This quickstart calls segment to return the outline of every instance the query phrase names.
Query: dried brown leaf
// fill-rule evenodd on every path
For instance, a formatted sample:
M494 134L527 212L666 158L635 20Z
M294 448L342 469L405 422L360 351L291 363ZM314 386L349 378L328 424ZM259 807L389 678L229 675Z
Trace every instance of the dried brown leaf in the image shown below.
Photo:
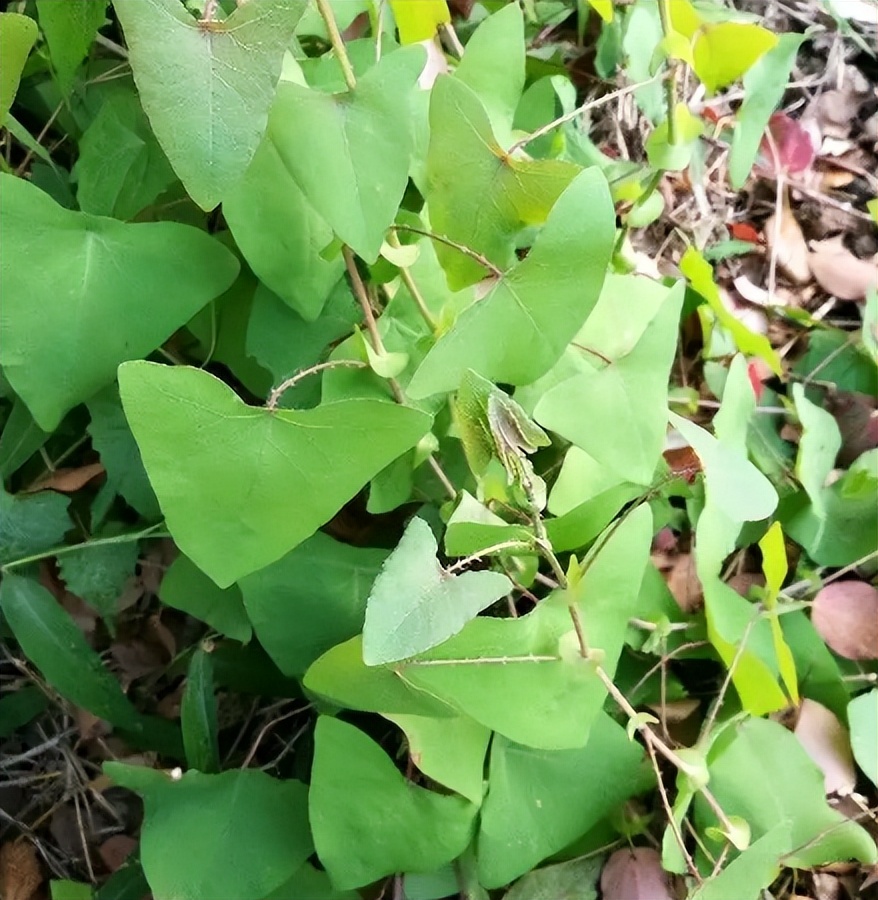
M0 849L0 895L6 900L31 900L43 881L42 874L34 845L22 840L4 843Z
M848 732L830 710L813 700L804 699L801 704L794 733L808 754L824 774L825 793L845 795L853 791L857 778Z
M826 397L827 408L836 420L842 439L842 446L838 456L838 464L844 467L850 466L861 454L878 446L878 399L871 395L853 392L840 392Z
M841 300L862 301L870 289L878 285L878 256L868 260L860 259L850 252L844 244L841 235L826 240L811 242L811 251L808 255L808 264L816 280L825 291Z
M119 834L110 837L100 845L98 852L108 871L112 873L119 869L137 846L137 841L126 835Z
M811 276L808 247L801 229L788 205L782 207L779 229L776 224L776 218L773 214L764 225L764 235L770 252L776 255L778 265L792 281L802 284L808 281Z
M677 603L684 612L691 613L699 609L703 602L703 589L695 568L695 563L692 555L687 553L677 556L666 575L667 586Z
M600 881L602 897L606 900L674 900L668 874L662 869L660 854L653 848L635 848L618 850L610 856L603 868Z
M829 647L837 654L848 659L859 660L878 659L878 590L864 582L856 580L844 580L825 586L815 597L812 608L812 624Z
M95 478L105 473L105 469L102 463L97 462L75 468L61 468L47 474L39 479L27 488L26 492L30 493L48 489L65 493L72 493L79 490Z

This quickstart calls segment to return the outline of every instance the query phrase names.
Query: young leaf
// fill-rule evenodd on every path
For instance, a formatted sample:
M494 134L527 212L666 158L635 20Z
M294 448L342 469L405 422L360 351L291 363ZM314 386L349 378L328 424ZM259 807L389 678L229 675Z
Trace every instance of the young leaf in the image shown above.
M240 580L240 587L247 613L261 643L281 671L290 676L301 676L316 659L331 648L359 633L363 625L367 597L375 578L388 554L386 550L354 547L335 540L319 532L270 565ZM289 623L280 629L278 622Z
M373 586L367 602L363 635L363 655L366 665L374 666L402 660L431 649L459 632L465 624L512 589L512 584L505 575L490 571L468 571L455 576L443 570L436 558L438 546L430 527L424 520L415 517L410 522L398 545L385 562Z
M433 230L481 254L502 271L513 265L515 237L526 225L542 224L558 197L579 173L579 167L557 160L528 161L510 157L496 141L486 110L474 92L457 77L443 77L436 82L430 97L430 142L428 154L426 196ZM565 214L564 223L576 222L600 243L583 263L598 265L602 274L606 268L604 242L613 238L601 234L610 215L609 194L596 193L587 201L598 222L574 213ZM435 251L448 277L449 288L456 291L480 280L490 273L474 258L439 242ZM592 187L599 190L597 176Z
M36 22L30 17L17 13L0 13L0 56L4 60L0 73L0 125L4 124L9 110L17 92L22 71L31 49L37 40L38 32Z
M410 784L378 745L356 727L322 715L315 730L315 748L309 797L310 820L318 856L336 886L343 888L362 886L397 871L429 871L453 860L465 849L471 838L476 806L460 797L443 796Z
M4 299L0 319L4 336L0 349L0 360L7 378L44 430L54 430L69 409L93 395L111 381L120 362L149 354L207 303L231 285L240 269L236 258L215 239L191 227L172 222L129 224L63 209L35 186L5 173L0 176L4 204L0 213L0 241L5 249L0 260L0 282ZM31 264L34 257L41 260L39 268Z
M226 20L206 22L196 20L178 0L113 0L128 44L131 66L143 106L161 146L193 200L205 210L213 209L245 172L263 136L280 74L283 58L305 6L304 0L253 0L238 7Z
M597 170L586 170L576 177L558 199L527 257L507 271L486 297L461 313L454 325L429 352L409 384L409 394L416 399L457 388L464 373L471 368L487 379L517 385L528 384L546 373L553 366L585 320L598 299L612 247L613 231L612 206L605 179ZM582 209L589 209L588 217L581 215ZM578 260L575 266L568 264L571 258Z
M650 484L664 445L667 417L667 383L677 344L677 332L684 291L681 283L669 292L666 301L631 352L601 368L592 367L550 389L537 404L534 415L541 424L577 445L627 481L637 484Z
M36 7L40 25L45 36L53 68L62 91L65 95L69 93L76 71L87 55L97 31L104 23L108 0L70 0L60 3L49 0L37 0Z
M71 521L67 514L68 498L53 492L40 492L33 496L18 497L8 493L0 485L0 565L4 565L33 554L50 549L60 544L65 534L71 528Z
M451 717L437 718L400 714L388 714L384 716L393 722L405 732L411 758L420 771L436 782L455 791L476 805L481 805L485 788L485 757L491 733L487 728L467 717Z
M161 771L109 761L104 767L107 775L116 783L142 794L145 808L140 847L142 865L154 896L183 900L203 900L208 897L234 897L238 900L263 900L267 894L282 885L311 856L313 849L308 823L306 786L295 780L279 781L256 769L235 770L213 775L190 770L176 779Z
M278 90L277 114L272 116L270 138L285 169L297 183L308 202L340 238L369 263L377 261L387 228L392 224L407 183L411 149L407 99L423 66L423 48L414 47L386 55L361 78L353 92L334 95L285 81Z
M220 765L218 742L217 703L214 692L213 670L210 655L201 648L197 648L190 661L181 707L181 725L186 758L189 767L204 773L214 773L219 771Z
M300 412L248 407L225 384L202 370L133 361L119 368L119 379L123 405L169 527L181 549L222 588L276 560L312 534L388 463L417 443L430 427L430 417L412 408L370 400L347 400Z
M244 607L241 590L236 584L224 589L220 588L187 557L180 554L167 570L160 585L159 595L162 602L168 606L181 610L206 623L218 632L234 640L246 643L251 639L253 630Z
M643 751L639 745L629 742L623 728L601 711L594 721L588 743L582 748L555 751L537 750L516 744L499 735L495 737L491 748L489 790L481 811L478 861L480 881L487 888L498 887L525 873L543 860L571 844L627 799L645 788L652 780L650 773L641 766Z

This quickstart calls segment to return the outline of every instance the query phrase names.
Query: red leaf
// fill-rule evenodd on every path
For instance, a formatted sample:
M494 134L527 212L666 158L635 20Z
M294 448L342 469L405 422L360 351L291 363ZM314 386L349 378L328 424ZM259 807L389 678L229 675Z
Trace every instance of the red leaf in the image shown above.
M810 168L816 158L820 145L819 137L798 121L783 113L775 113L768 122L768 133L762 138L757 166L770 176L799 174Z
M757 244L763 243L763 239L754 226L748 223L733 223L729 225L730 233L734 239Z

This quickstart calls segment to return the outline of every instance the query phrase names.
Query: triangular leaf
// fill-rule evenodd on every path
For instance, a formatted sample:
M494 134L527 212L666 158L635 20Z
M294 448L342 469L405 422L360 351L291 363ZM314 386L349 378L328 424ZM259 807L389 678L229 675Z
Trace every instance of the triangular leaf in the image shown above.
M323 525L382 468L416 443L430 427L430 417L411 408L366 399L342 401L302 412L248 407L225 384L202 370L137 362L121 366L119 376L123 405L169 527L180 548L222 588L276 560Z

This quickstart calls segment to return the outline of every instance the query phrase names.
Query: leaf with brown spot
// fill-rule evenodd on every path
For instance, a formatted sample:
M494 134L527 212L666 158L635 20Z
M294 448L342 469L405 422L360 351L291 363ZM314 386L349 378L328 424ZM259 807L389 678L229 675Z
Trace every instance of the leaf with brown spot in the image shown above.
M819 591L813 602L811 621L817 631L829 647L840 656L848 659L861 660L878 659L878 590L865 582L854 580L844 580L828 585Z

